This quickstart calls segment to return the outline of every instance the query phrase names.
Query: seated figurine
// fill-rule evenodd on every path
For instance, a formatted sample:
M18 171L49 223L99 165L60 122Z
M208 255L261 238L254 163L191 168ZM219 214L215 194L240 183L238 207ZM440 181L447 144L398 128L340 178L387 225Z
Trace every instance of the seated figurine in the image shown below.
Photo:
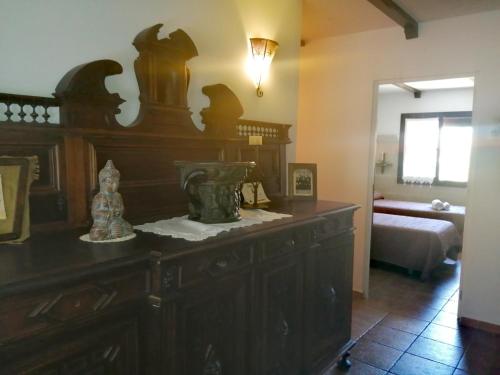
M122 198L118 190L120 175L119 171L115 168L112 161L108 160L104 168L99 173L100 192L93 197L91 212L93 220L93 224L89 234L90 240L94 241L111 240L127 236L133 234L133 228L131 224L124 220L122 216L124 211L124 207Z

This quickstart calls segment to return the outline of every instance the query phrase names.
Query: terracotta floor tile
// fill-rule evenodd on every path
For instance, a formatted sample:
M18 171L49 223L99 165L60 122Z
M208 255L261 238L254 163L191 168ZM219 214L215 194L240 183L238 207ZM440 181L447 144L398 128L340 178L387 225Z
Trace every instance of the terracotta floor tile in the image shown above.
M455 313L451 313L444 311L440 311L434 319L433 319L432 323L438 324L444 326L457 329L458 327L458 323L457 316Z
M336 366L330 370L323 374L325 375L346 375L344 374L353 375L383 375L387 373L384 370L378 369L365 363L352 359L352 364L351 368L347 371L339 370Z
M421 335L428 338L448 344L461 347L465 347L467 342L467 333L464 331L451 328L431 323L422 333Z
M385 370L389 370L403 353L403 352L372 341L365 340L357 343L355 347L351 351L352 358L354 358L378 368Z
M476 375L491 374L495 375L500 374L500 357L499 353L496 349L489 347L480 348L472 345L471 347L466 350L457 367L471 374Z
M449 366L425 359L411 354L405 353L396 363L390 372L397 375L452 375L454 371L454 368Z
M370 299L354 298L353 309L353 334L360 335L366 331L359 341L356 355L366 360L354 359L357 363L349 374L383 374L389 360L379 353L394 351L398 353L408 349L397 361L387 374L408 375L452 375L500 375L500 337L457 325L456 314L459 296L459 264L457 268L439 267L425 283L400 271L372 268L370 275ZM384 367L378 370L377 365Z
M456 314L458 309L458 300L450 300L442 307L442 311L443 311Z
M417 335L421 333L426 327L429 323L425 321L399 315L391 313L381 320L380 324L389 327L410 333Z
M422 337L418 337L408 350L409 353L453 367L457 366L464 352L462 348L429 339Z
M415 304L420 306L424 306L428 308L438 309L439 310L449 303L447 298L441 298L432 296L426 297L412 298L412 296L408 296L406 299L407 302Z
M377 342L384 345L392 347L392 348L404 351L410 346L417 336L413 334L380 325L377 325L365 334L362 339L365 339Z
M391 310L392 313L403 316L407 316L411 318L422 320L429 322L431 322L434 318L439 312L437 309L427 308L423 306L416 307L414 306L407 305L400 308Z

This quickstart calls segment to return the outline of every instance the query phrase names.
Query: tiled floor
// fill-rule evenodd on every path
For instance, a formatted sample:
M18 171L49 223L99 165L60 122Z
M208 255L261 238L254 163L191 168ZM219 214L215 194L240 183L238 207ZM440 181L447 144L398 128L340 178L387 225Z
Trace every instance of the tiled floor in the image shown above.
M458 266L444 265L435 271L430 280L423 282L414 276L410 276L400 270L386 267L371 268L370 281L370 299L355 297L353 305L352 337L358 342L351 352L352 366L348 372L343 372L336 368L330 369L325 375L349 374L354 375L484 375L500 375L500 337L458 326L457 320L458 287L460 270Z

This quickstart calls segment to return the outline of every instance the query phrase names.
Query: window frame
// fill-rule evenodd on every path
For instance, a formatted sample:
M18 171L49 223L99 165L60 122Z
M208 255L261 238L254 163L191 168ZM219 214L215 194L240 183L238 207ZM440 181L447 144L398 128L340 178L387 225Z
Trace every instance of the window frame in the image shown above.
M443 125L443 118L448 117L472 118L472 111L454 111L450 112L433 112L411 113L402 113L401 115L398 162L397 179L397 184L406 184L403 180L404 147L406 119L439 118L439 132L436 167L436 176L431 184L437 186L460 187L467 187L468 182L457 182L453 181L439 180L440 138ZM470 126L464 124L461 126Z

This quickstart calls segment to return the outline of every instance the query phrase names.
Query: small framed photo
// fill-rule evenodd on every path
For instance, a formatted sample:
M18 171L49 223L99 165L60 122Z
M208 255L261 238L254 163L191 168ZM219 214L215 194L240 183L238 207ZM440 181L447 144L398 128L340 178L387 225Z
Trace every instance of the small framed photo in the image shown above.
M298 200L317 200L317 168L316 164L310 163L288 163L288 193L291 198Z
M22 233L23 219L28 191L28 184L27 184L30 165L28 158L2 157L0 159L0 241L14 240L20 237Z

